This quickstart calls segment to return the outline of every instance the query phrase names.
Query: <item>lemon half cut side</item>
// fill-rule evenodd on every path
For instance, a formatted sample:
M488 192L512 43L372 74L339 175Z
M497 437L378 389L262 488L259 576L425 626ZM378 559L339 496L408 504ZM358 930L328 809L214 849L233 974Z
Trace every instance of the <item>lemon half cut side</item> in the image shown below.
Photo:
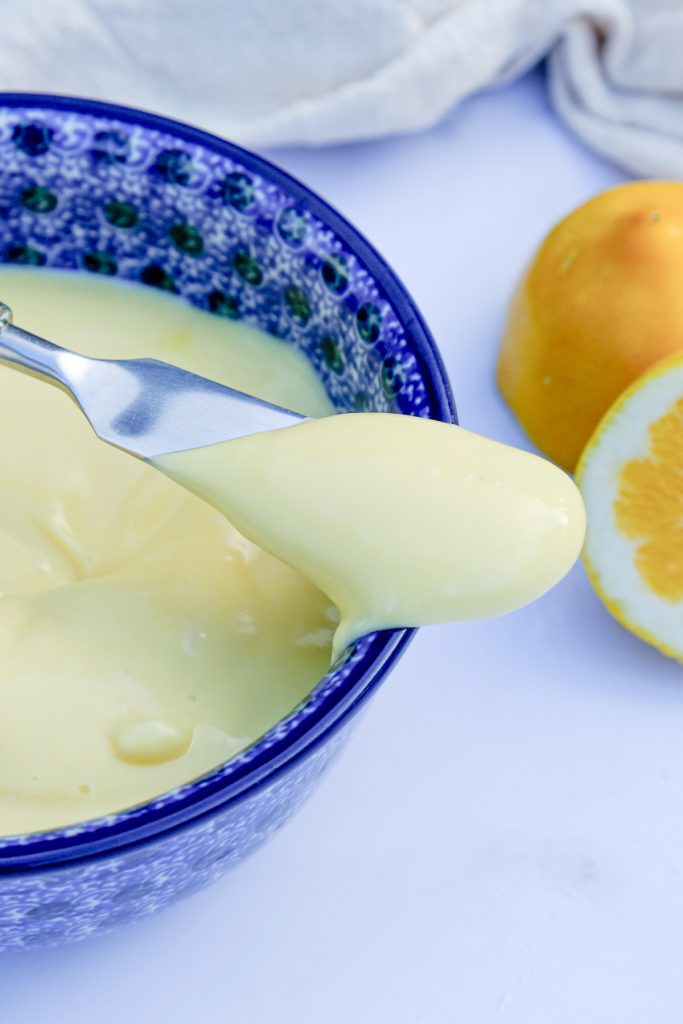
M592 584L610 612L629 630L672 657L683 660L683 356L678 355L661 362L630 386L608 410L590 439L577 465L576 480L586 505L588 524L583 559Z

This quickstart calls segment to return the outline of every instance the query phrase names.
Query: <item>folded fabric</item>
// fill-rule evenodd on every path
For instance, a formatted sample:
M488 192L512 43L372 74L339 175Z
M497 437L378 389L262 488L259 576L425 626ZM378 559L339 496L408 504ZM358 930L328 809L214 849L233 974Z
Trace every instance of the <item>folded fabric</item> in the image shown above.
M0 89L79 94L143 107L200 125L251 146L291 143L324 144L418 130L433 124L466 95L510 81L547 55L550 96L559 115L591 146L637 174L683 178L683 5L680 0L315 0L182 0L6 0L0 0L4 15Z

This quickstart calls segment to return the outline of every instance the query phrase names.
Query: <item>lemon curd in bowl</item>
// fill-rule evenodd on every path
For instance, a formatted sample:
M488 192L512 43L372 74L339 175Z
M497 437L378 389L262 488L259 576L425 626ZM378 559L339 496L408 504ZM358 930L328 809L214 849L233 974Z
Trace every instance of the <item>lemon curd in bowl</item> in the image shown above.
M0 372L0 432L13 440L0 451L0 706L0 835L53 829L136 805L202 775L250 744L301 701L330 666L331 638L339 615L328 599L301 575L246 540L219 513L145 463L99 441L74 403L63 393L4 367ZM255 328L192 308L158 291L94 276L0 268L0 289L21 324L91 356L156 357L316 417L333 408L311 366L299 352Z
M17 753L26 798L11 799L8 775L0 781L4 836L0 836L0 948L24 948L82 938L163 907L217 877L253 851L296 810L342 744L358 710L403 650L412 631L390 630L362 637L329 667L334 611L315 588L235 535L219 516L167 480L147 481L152 470L94 441L67 397L2 370L5 482L33 488L42 512L0 525L19 545L2 535L2 587L17 592L0 627L25 680L32 677L31 701L17 691L3 710L3 723L29 715L29 702L42 728ZM83 100L7 94L0 98L0 282L20 324L85 352L97 341L75 316L56 331L56 311L70 293L94 296L98 289L130 294L130 303L109 303L99 316L101 335L115 342L110 356L157 355L209 375L215 361L230 368L230 383L305 411L386 411L451 420L455 413L442 365L416 308L390 268L349 224L309 190L260 158L204 133L140 112ZM268 641L257 643L253 605L233 601L223 574L249 566L247 588L263 616L279 604L278 624L292 671L268 672ZM156 306L178 311L164 351L130 350L139 291ZM230 636L251 651L254 684L244 703L231 686ZM258 358L260 381L235 376L244 352L276 344L281 358ZM57 684L67 670L68 649L51 648L58 625L80 658L70 695ZM193 311L207 324L209 357L181 326ZM101 724L90 733L96 748L81 758L74 737L78 721ZM122 684L105 716L97 677L109 672ZM154 698L153 664L174 681L166 703ZM135 797L115 783L115 774L155 779ZM147 589L152 563L167 586L166 597ZM81 464L70 460L64 434L72 429ZM54 782L60 764L66 773L66 807ZM123 622L136 641L128 653L117 632ZM11 745L23 730L3 725L3 740ZM37 300L59 292L53 314ZM217 623L219 607L231 624L223 634ZM208 584L200 594L196 582L199 565ZM94 516L86 511L100 478ZM38 283L29 303L28 275ZM95 623L106 621L106 645ZM211 725L202 716L214 700ZM225 684L206 691L210 677ZM277 600L285 590L297 600ZM183 363L190 351L199 362Z

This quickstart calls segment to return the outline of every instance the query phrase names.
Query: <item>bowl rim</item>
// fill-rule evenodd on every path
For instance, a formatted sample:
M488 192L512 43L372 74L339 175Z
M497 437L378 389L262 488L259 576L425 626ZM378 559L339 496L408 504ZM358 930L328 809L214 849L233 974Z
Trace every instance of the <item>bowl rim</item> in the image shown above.
M248 797L273 781L285 770L331 737L360 707L405 650L416 629L397 629L376 633L360 641L361 653L357 663L352 662L343 683L321 699L318 708L299 726L278 737L277 730L305 706L320 685L320 680L303 702L248 747L249 760L228 779L219 778L224 767L239 761L245 751L173 791L173 798L155 808L155 799L110 815L49 831L0 838L0 873L14 873L61 865L134 848L188 826ZM422 376L432 418L457 423L455 404L442 358L417 306L397 274L374 246L338 211L308 186L264 157L202 129L151 112L107 102L66 95L24 92L0 92L0 108L27 108L36 112L62 111L126 123L168 134L186 144L200 146L238 163L282 189L291 199L327 226L368 269L380 293L390 303L408 338Z

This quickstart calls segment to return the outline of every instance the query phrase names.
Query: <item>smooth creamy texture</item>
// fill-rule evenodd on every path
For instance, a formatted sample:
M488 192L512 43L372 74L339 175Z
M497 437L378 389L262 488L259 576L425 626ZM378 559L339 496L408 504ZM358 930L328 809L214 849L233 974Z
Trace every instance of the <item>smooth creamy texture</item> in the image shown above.
M0 740L0 834L51 828L139 803L207 771L259 735L300 701L329 666L331 637L338 616L330 601L297 573L241 537L219 513L147 465L100 442L68 397L43 383L0 366ZM90 355L158 357L315 416L330 412L329 404L308 363L292 349L256 331L194 310L154 290L79 275L4 269L0 271L0 296L13 307L17 324Z
M329 665L333 631L335 652L368 630L501 614L536 598L561 578L578 556L584 533L583 505L572 480L550 463L443 423L389 414L334 415L309 366L291 349L256 332L206 316L159 294L94 279L0 270L0 295L14 307L17 322L77 350L99 355L155 356L321 418L284 429L164 457L155 464L183 488L138 461L99 442L67 397L34 380L0 369L0 427L11 441L0 454L0 832L45 828L134 804L199 775L229 756L292 708Z
M342 616L333 647L339 652L349 641L371 630L496 615L513 610L543 594L564 575L579 555L585 528L584 504L571 478L544 459L486 439L454 426L420 418L378 413L337 415L192 451L173 453L156 461L161 469L223 511L246 536L299 570L334 601Z

